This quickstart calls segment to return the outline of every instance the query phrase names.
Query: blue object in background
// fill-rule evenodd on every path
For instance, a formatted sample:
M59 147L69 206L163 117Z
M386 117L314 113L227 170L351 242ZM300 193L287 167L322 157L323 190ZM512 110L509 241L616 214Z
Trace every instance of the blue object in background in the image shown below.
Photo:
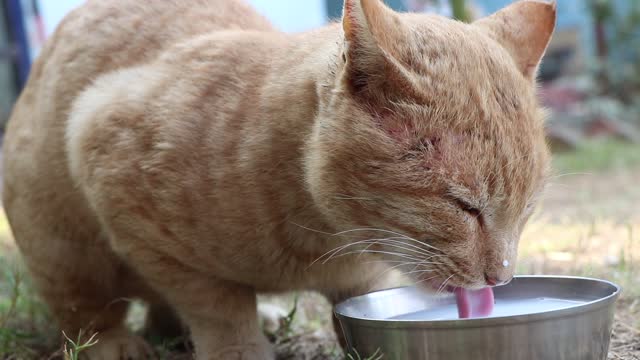
M31 64L30 50L26 31L24 15L20 0L5 0L7 13L8 23L10 30L10 41L13 45L15 49L15 59L17 74L18 89L22 88L27 80Z
M580 55L590 55L595 53L595 42L594 38L593 25L587 1L581 0L556 0L557 12L557 30L572 29L577 29L579 33L581 46L585 53ZM491 14L512 3L514 0L476 0L476 2L487 14ZM627 0L614 0L614 7L621 7Z

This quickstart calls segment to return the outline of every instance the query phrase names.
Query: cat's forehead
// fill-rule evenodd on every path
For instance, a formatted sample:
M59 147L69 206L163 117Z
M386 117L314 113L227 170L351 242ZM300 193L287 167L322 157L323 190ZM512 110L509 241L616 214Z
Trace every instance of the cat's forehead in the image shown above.
M537 107L534 86L522 76L507 51L473 26L434 15L403 14L403 19L409 30L404 41L395 44L394 54L405 67L416 89L414 93L416 103L436 107L442 117L457 117L461 121L493 121L497 118L505 117L528 123L539 118L534 113Z
M432 75L438 71L449 71L450 79L461 83L486 79L492 76L501 76L503 81L517 82L521 85L525 85L526 81L517 69L514 61L507 51L499 44L474 25L456 21L436 15L422 14L403 14L402 17L407 28L405 40L397 43L396 54L402 57L402 62L408 65L413 71L423 75ZM456 73L466 76L455 80Z
M463 198L475 199L480 204L492 203L496 207L502 208L509 213L517 214L537 198L543 189L548 175L549 159L545 144L534 139L528 139L528 146L519 146L514 142L503 142L498 139L485 139L481 141L467 137L455 142L459 144L456 148L449 148L442 178L448 189L455 191Z
M388 131L397 132L400 128L400 139L414 147L418 144L427 144L417 147L428 149L432 152L427 165L441 170L442 181L451 189L466 189L476 196L489 195L493 198L508 197L513 203L523 207L543 186L548 173L549 155L544 138L543 113L536 109L530 114L516 113L515 118L503 114L499 116L500 110L485 119L478 118L478 111L459 112L459 109L436 105L398 104L397 110L392 114L393 120L387 119ZM526 116L539 117L536 121L522 121Z

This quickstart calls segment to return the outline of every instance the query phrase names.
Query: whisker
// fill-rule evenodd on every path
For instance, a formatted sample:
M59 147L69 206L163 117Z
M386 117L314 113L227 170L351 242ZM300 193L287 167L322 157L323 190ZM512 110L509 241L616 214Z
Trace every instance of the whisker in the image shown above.
M291 224L292 224L306 230L317 233L326 235L333 236L333 233L323 231L311 228L308 227L294 222L291 222Z
M424 269L420 270L413 270L402 274L404 275L408 275L418 273L426 273L433 272L436 270L434 269ZM429 263L432 264L438 265L438 263Z
M418 240L403 234L389 230L374 228L357 228L359 229L354 229L342 231L337 233L333 234L334 236L338 236L353 232L362 231L374 231L391 234L401 237L408 240L413 241L432 249L439 251L442 251L436 247Z
M569 176L575 176L579 175L586 176L590 176L594 174L592 173L580 173L576 172L574 173L567 173L559 174L552 176L547 177L547 179L548 181L557 179L562 177Z
M334 199L341 200L356 200L373 201L373 199L372 198L360 197L356 197L343 194L336 194L334 197Z
M434 257L439 257L444 255L442 255L431 253L427 253L422 251L418 251L400 245L407 245L403 242L399 241L394 241L390 244L387 243L388 239L371 239L358 242L361 243L370 243L364 249L360 250L354 250L354 252L359 252L358 257L362 256L362 254L369 250L371 246L376 245L376 244L389 247L407 251L409 252L403 252L405 255L413 257L418 256L425 256L425 258L421 258L420 261L425 261L430 259ZM330 256L331 258L336 256Z
M342 253L331 257L322 262L325 264L332 259L334 259L345 256L353 254L359 254L363 252L374 254L384 254L392 256L397 256L397 257L409 259L409 260L420 261L421 259L411 256L409 256L406 254L395 252L376 250L363 250L359 251L350 251L346 253Z
M573 185L566 184L554 182L549 182L548 185L549 188L559 187L566 188L571 188ZM549 190L545 189L545 193Z
M431 277L414 282L414 286L419 284L423 282L426 282L430 280L436 279L439 275L437 274Z
M408 262L401 260L393 260L380 259L376 260L371 260L363 262L363 264L370 264L389 263L400 263L415 264L420 262L421 261L416 261Z
M382 238L380 239L366 239L346 244L333 249L325 253L313 261L308 267L312 266L317 262L328 256L328 258L322 263L325 263L346 248L362 244L368 244L364 250L368 250L372 246L376 244L393 247L413 253L408 255L413 256L416 254L429 257L436 256L447 256L440 254L436 254L432 252L404 242L390 238Z
M367 292L368 292L372 291L375 286L376 281L387 273L399 267L410 264L408 263L401 263L394 266L386 268L386 269L379 274L371 281L374 284L368 288Z
M317 262L321 260L326 256L329 255L329 259L330 258L337 253L338 253L346 248L364 243L368 240L360 240L362 241L358 241L349 243L342 245L330 250L327 252L323 254L312 262L307 268L307 269L312 266Z
M311 263L310 266L314 265L316 262L322 259L329 254L329 258L327 260L346 248L362 244L368 244L373 241L373 242L382 240L384 239L364 239L366 240L362 240L354 242L348 243L344 245L337 247L329 251L322 255ZM371 245L369 245L364 249L368 249Z
M376 280L383 276L390 271L391 271L402 266L406 265L406 263L401 263L394 266L389 267L387 268L374 278L372 282L375 283L375 279Z
M413 244L407 243L403 241L399 241L401 240L399 239L406 240L408 239L405 237L388 237L390 238L385 238L385 241L397 243L401 243L402 245L410 247L420 251L422 253L428 255L437 254L432 251Z
M389 230L374 228L360 228L347 230L331 234L325 231L310 228L306 226L292 222L295 225L306 230L332 237L345 235L358 232L367 231L379 232L394 235L390 237L382 239L370 239L353 242L339 246L326 252L310 263L307 269L322 260L324 264L333 258L345 256L357 252L349 252L340 254L344 249L361 244L367 244L364 251L359 251L359 256L366 252L383 254L385 252L381 251L375 252L369 251L370 246L377 244L398 249L411 254L390 251L386 253L392 256L397 256L412 260L420 261L422 259L417 259L415 254L422 256L439 256L448 257L439 248L413 238L404 234ZM432 249L441 253L443 254L435 254ZM409 243L409 241L416 244Z
M440 286L436 292L437 295L441 293L446 287L446 285L450 279L455 275L453 274L452 274L447 278L445 280Z
M414 253L421 255L427 256L431 256L438 255L430 251L423 249L411 244L406 244L408 243L402 241L394 240L396 238L386 238L382 239L373 239L376 241L371 241L369 245L364 249L367 249L376 244L380 245L389 246L405 250Z

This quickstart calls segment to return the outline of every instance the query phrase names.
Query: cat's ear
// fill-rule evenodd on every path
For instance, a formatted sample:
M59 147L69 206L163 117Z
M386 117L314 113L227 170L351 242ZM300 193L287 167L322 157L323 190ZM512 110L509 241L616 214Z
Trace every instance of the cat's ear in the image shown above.
M541 0L521 0L510 5L490 16L477 21L473 24L480 28L509 51L519 69L525 77L533 81L536 76L539 64L551 39L556 24L556 0L547 1Z
M357 93L363 93L373 89L403 89L410 88L410 81L406 71L394 56L394 44L406 38L407 34L396 12L385 6L381 0L345 0L342 24L343 26L345 42L342 56L345 62L342 80L352 90Z

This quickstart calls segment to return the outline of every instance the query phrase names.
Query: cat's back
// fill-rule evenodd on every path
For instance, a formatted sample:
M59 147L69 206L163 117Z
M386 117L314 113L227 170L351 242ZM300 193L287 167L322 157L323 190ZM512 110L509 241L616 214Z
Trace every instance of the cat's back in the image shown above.
M150 0L146 1L126 0L89 0L65 17L45 45L32 67L29 78L14 108L7 126L3 148L5 169L3 198L10 212L21 212L14 203L36 203L46 197L54 213L60 209L81 206L83 200L73 195L65 196L59 195L72 193L73 185L67 170L67 158L64 148L65 125L72 105L79 94L104 74L152 62L175 45L206 34L224 30L246 30L265 32L275 31L268 21L242 0Z
M242 0L152 0L148 1L120 0L103 1L99 0L90 0L65 17L46 45L38 61L34 64L33 73L27 87L41 86L43 82L51 82L56 77L49 73L45 74L48 78L40 80L43 71L60 72L66 77L78 78L82 88L88 80L116 69L147 62L154 59L162 52L173 45L210 32L233 29L238 30L271 31L275 30L268 21ZM77 86L73 84L60 84L68 91Z
M114 70L148 62L173 45L210 32L229 29L267 31L275 30L268 21L242 0L154 0L146 1L124 0L89 0L64 18L44 47L42 52L34 64L22 97L16 107L20 108L25 97L30 102L43 99L31 99L38 92L44 90L49 100L66 111L71 100L94 79L103 74Z
M21 154L38 153L40 146L62 150L63 126L72 103L79 93L101 75L117 70L151 62L175 44L188 41L203 34L224 30L275 31L269 22L242 0L152 0L146 1L124 0L89 0L65 17L47 42L32 68L29 79L16 104L8 124L5 148L8 152ZM44 156L53 157L60 155L47 152ZM62 162L59 157L46 161ZM11 155L6 162L11 163Z
M61 23L50 42L54 48L96 49L90 54L99 56L106 64L111 60L118 60L120 54L126 54L131 61L142 60L174 44L198 35L218 30L247 30L270 31L275 30L268 21L242 0L152 0L148 1L120 0L103 1L99 0L88 0L86 3L68 15ZM61 42L65 43L61 46L57 46Z

